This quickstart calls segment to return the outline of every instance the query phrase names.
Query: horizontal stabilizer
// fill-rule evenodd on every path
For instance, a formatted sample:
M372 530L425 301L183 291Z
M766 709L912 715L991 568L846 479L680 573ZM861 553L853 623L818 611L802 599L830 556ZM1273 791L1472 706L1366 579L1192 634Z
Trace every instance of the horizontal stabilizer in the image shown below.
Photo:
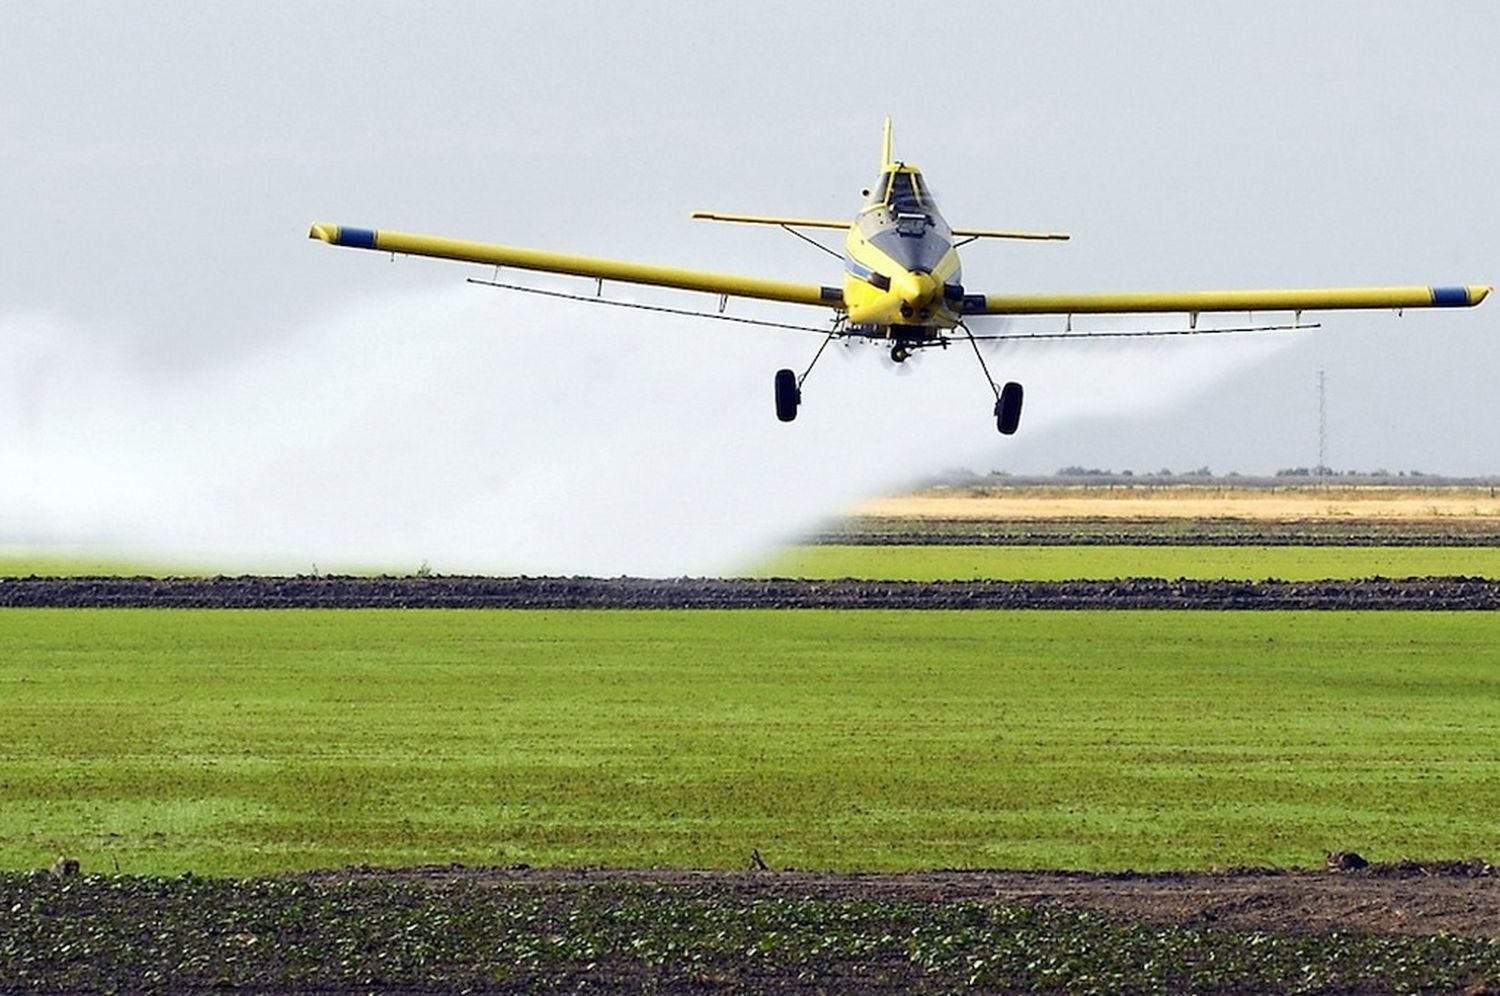
M1019 240L1032 240L1065 241L1070 239L1070 235L1065 233L1046 233L954 228L953 233L955 238L981 239L985 238Z
M792 227L817 228L847 230L852 226L849 221L834 221L811 219L721 213L701 211L696 211L690 216L694 219L739 223L777 225Z
M690 216L695 219L737 223L775 225L793 228L814 228L844 230L851 228L851 222L801 218L696 211ZM1071 237L1065 233L1053 233L972 229L953 229L952 235L957 238L983 238L1029 240L1067 240Z

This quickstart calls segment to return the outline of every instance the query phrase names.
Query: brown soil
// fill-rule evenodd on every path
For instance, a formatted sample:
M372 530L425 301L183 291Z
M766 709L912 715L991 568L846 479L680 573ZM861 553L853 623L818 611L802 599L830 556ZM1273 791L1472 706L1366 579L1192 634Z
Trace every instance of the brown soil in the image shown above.
M1374 866L1354 871L1242 870L1151 875L984 871L867 875L783 871L545 870L445 867L339 870L251 880L0 874L0 988L0 992L486 992L827 993L1351 993L1500 991L1500 881L1478 860L1431 865Z

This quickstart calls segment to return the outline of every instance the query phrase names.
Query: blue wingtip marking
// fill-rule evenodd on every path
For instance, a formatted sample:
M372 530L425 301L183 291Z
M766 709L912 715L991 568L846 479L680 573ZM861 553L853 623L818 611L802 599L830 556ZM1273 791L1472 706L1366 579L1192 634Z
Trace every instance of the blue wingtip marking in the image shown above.
M372 249L376 248L376 231L368 229L344 227L341 226L338 231L338 236L336 242L339 246Z
M1470 302L1467 287L1431 287L1434 306L1468 306Z

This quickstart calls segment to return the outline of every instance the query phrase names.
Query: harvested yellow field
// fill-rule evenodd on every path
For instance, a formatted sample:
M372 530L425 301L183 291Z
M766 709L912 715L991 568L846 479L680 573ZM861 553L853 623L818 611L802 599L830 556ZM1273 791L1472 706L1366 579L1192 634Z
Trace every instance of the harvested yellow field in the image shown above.
M885 518L1007 520L1077 519L1233 519L1275 521L1346 520L1413 521L1439 519L1500 520L1500 496L1492 488L1423 488L1374 486L1313 488L1162 487L1158 486L1056 487L939 490L870 500L854 509L854 515Z

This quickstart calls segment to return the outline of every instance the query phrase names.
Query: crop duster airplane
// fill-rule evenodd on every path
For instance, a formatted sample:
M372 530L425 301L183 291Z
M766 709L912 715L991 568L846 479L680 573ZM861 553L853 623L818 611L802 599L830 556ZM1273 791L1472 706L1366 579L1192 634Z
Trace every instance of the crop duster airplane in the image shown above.
M1020 419L1024 391L1018 382L995 383L978 345L978 340L1197 334L1317 328L1301 323L1303 311L1475 306L1493 289L1486 286L1431 286L1061 294L993 294L972 292L963 281L957 248L976 239L1067 240L1067 234L952 228L939 211L918 167L893 159L891 121L886 118L880 176L852 223L796 218L695 212L693 218L779 226L837 256L841 255L801 233L800 229L845 229L842 286L803 284L387 231L317 223L309 236L334 245L486 264L501 267L590 277L598 282L593 298L475 278L472 282L552 296L821 333L824 341L801 376L786 368L775 373L775 408L780 421L792 422L802 400L802 386L829 343L837 339L875 340L888 346L891 360L902 364L914 351L968 341L995 398L993 412L1000 433L1014 434ZM605 280L719 294L718 314L614 301L601 297ZM789 325L723 314L730 296L820 307L833 312L828 328ZM1188 328L1156 331L1072 332L1073 315L1187 314ZM978 316L1029 316L1066 315L1068 332L975 335L967 321ZM1291 323L1197 328L1202 313L1290 313Z

